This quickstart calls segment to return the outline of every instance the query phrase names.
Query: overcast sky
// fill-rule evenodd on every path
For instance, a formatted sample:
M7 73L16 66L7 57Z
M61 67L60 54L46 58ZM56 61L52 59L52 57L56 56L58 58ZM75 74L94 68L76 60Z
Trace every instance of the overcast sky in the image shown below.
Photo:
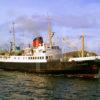
M99 54L100 56L100 0L0 0L0 44L1 46L10 42L12 38L12 34L10 33L9 32L11 28L11 24L14 20L15 24L16 38L16 42L21 43L28 43L37 35L44 35L44 37L47 37L47 32L48 14L51 18L52 25L52 29L55 33L55 37L56 36L60 38L63 37L67 37L72 43L76 43L78 47L79 44L80 46L80 37L83 31L85 35L85 48L88 50L93 51ZM68 45L63 45L66 46Z

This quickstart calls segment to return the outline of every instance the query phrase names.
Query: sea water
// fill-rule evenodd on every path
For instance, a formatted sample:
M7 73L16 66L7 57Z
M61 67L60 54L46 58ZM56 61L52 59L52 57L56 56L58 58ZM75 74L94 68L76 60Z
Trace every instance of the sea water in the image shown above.
M100 100L100 79L93 79L75 78L68 78L65 76L59 76L43 75L39 75L26 73L14 72L0 71L0 100Z

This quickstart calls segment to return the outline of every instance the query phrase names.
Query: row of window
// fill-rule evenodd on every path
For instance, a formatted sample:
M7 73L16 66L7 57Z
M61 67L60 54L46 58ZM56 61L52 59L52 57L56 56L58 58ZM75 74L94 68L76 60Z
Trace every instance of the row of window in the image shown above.
M46 59L52 59L52 56L46 56Z
M44 57L28 57L28 59L44 59Z
M42 57L24 57L20 59L43 59L44 59L43 55ZM14 59L19 59L21 58L19 57L14 57Z
M41 57L23 57L23 59L44 59L45 57L43 56ZM52 56L46 56L46 60L47 59L52 59ZM20 57L14 57L14 59L20 59ZM21 59L22 59L22 58L21 57Z

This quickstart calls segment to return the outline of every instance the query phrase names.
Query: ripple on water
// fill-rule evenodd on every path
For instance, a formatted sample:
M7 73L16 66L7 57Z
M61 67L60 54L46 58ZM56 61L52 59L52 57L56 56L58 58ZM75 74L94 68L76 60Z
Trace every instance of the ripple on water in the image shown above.
M1 71L0 74L0 99L3 100L100 100L100 79L96 80L97 79L87 79L73 78L69 78L62 76L49 76L37 75L24 73L14 72L9 72Z

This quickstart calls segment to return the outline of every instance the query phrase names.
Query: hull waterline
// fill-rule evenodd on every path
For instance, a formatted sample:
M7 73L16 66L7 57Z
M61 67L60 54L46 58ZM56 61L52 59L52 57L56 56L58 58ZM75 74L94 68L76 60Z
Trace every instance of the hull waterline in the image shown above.
M39 63L29 63L25 62L27 63L23 62L25 63L18 62L20 63L16 62L0 62L0 69L11 71L15 71L26 72L33 73L48 74L60 74L73 75L77 75L79 76L84 75L88 76L87 75L93 76L92 75L98 74L99 70L98 65L98 63L94 61L84 61L80 62L55 62Z

